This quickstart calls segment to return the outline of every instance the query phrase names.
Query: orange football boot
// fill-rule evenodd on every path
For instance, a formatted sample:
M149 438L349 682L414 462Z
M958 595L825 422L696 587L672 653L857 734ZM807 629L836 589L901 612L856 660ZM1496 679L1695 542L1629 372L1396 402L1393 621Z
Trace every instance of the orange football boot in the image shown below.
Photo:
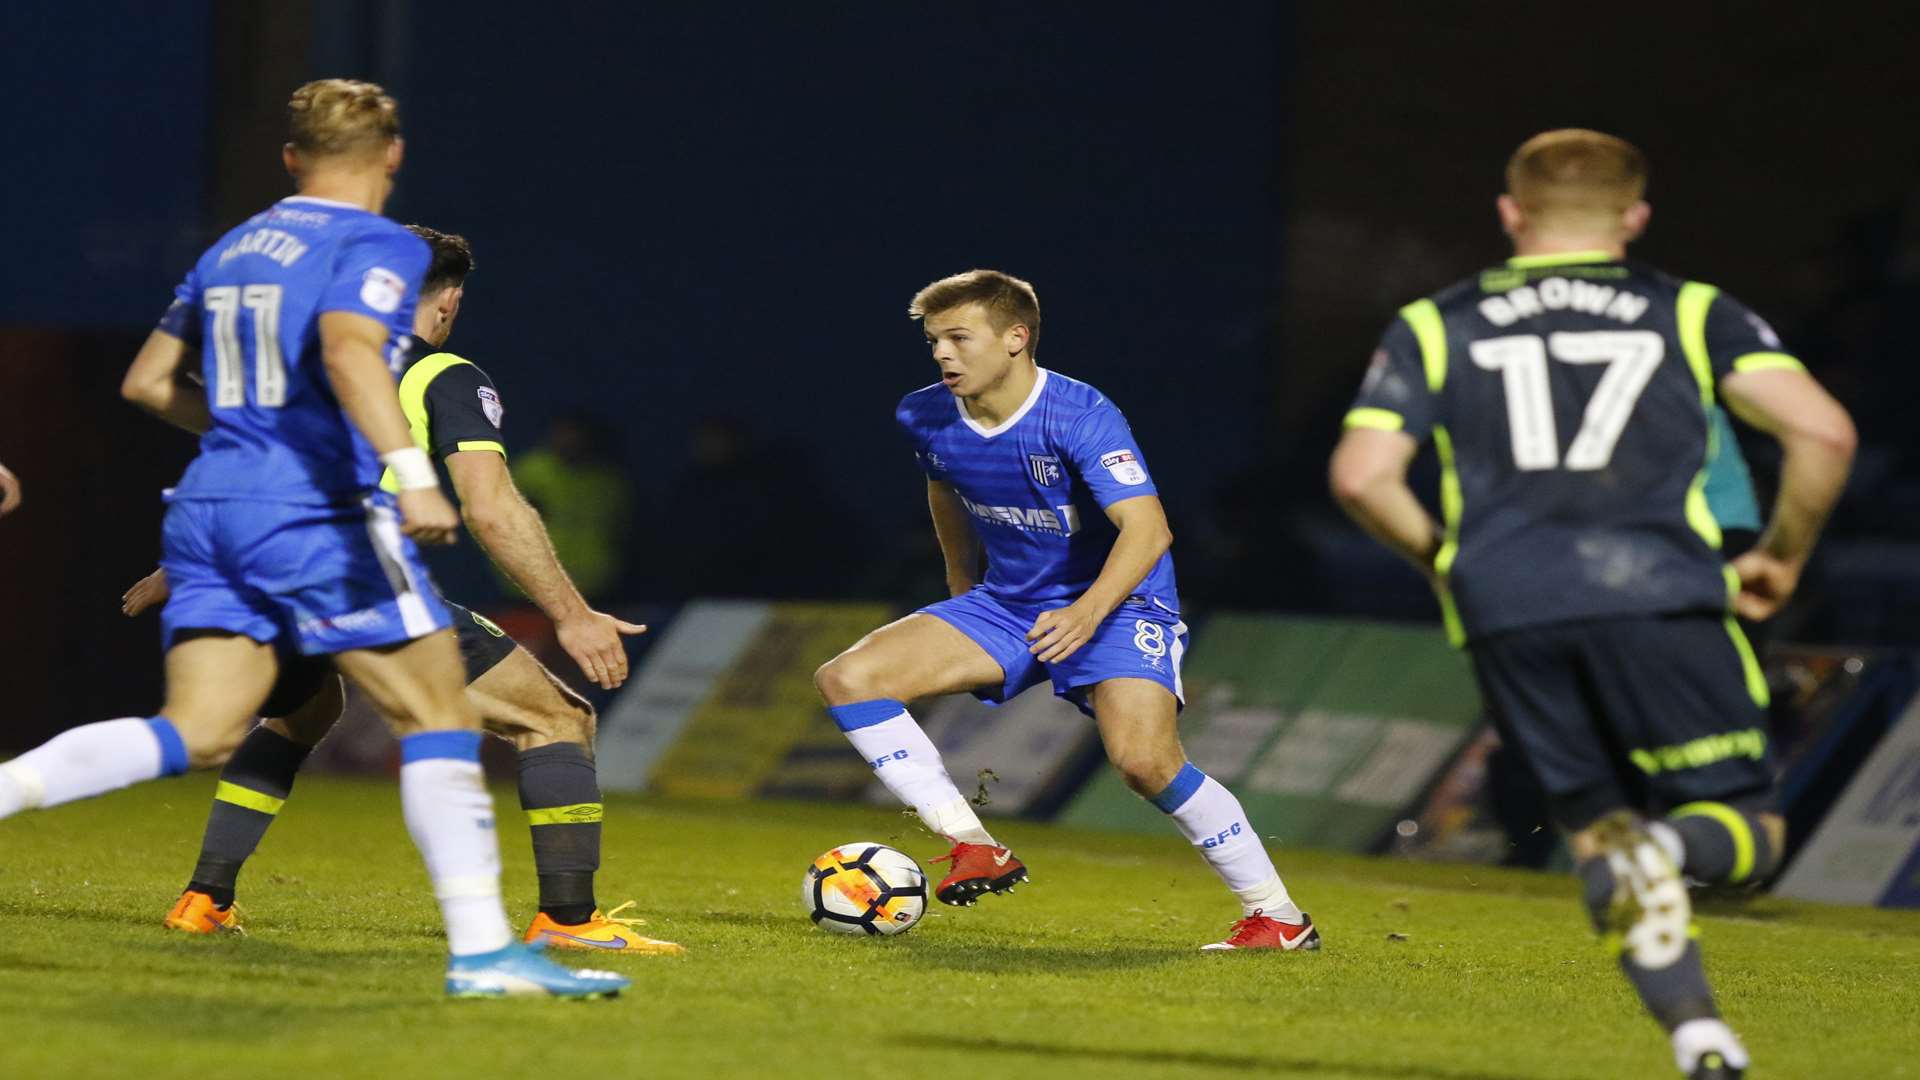
M212 934L224 932L242 933L237 903L225 909L218 908L210 896L197 891L189 890L183 893L163 921L165 928L195 934Z
M549 948L614 951L646 955L679 955L686 951L681 944L646 937L632 929L645 923L640 918L621 918L619 914L636 903L629 900L605 915L596 909L586 922L578 924L561 924L543 912L537 914L525 933L524 941L529 944L544 941Z

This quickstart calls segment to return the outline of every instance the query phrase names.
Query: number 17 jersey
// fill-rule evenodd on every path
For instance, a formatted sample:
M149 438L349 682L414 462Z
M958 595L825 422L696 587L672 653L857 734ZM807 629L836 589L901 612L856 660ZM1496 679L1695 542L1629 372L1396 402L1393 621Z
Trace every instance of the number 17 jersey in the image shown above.
M1713 287L1595 252L1514 259L1404 308L1384 336L1345 426L1396 430L1436 445L1446 534L1436 561L1449 633L1456 643L1529 626L1618 616L1726 610L1731 578L1719 551L1721 533L1704 499L1705 467L1716 437L1711 415L1719 381L1731 372L1800 366L1760 317Z
M355 504L381 479L378 457L345 415L335 396L322 359L318 322L324 312L347 312L372 318L388 327L387 359L391 370L399 367L401 343L410 331L419 287L432 257L426 243L385 217L345 203L298 196L286 198L227 233L201 257L179 287L158 328L198 347L212 424L172 497L179 499L237 499L311 505Z

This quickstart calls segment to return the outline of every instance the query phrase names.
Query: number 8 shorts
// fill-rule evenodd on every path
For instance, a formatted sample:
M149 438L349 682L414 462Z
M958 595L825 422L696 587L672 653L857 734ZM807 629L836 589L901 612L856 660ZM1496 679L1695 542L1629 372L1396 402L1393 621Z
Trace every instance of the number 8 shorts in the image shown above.
M1142 678L1164 686L1184 705L1180 668L1188 643L1188 630L1177 614L1143 598L1130 598L1101 623L1082 647L1062 661L1044 665L1031 654L1026 636L1041 612L1066 606L1065 602L1029 604L1003 602L978 586L966 593L920 610L953 626L985 650L1005 673L1003 685L975 690L975 696L991 704L1001 704L1027 689L1050 679L1055 694L1072 702L1089 716L1094 714L1087 696L1092 686L1116 678Z

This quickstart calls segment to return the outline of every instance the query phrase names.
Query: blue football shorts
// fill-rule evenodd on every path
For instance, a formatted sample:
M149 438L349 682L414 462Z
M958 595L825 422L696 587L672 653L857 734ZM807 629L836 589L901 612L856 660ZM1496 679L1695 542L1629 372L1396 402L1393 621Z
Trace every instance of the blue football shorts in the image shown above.
M163 645L170 648L183 630L228 631L277 646L283 653L313 655L394 644L422 637L450 626L450 617L413 542L403 535L392 496L377 493L357 505L315 506L244 500L172 499L163 523L163 563L171 593L162 613Z
M1067 606L1060 601L1043 604L1008 603L992 596L982 585L961 595L920 609L920 613L931 615L955 627L986 651L1004 671L1004 685L975 690L975 696L991 704L1001 704L1029 688L1050 679L1055 694L1072 702L1089 716L1094 715L1087 695L1092 686L1116 678L1144 678L1166 687L1182 706L1185 702L1180 670L1188 642L1188 630L1177 614L1141 597L1127 600L1097 627L1089 641L1062 661L1045 665L1030 653L1026 636L1042 611Z

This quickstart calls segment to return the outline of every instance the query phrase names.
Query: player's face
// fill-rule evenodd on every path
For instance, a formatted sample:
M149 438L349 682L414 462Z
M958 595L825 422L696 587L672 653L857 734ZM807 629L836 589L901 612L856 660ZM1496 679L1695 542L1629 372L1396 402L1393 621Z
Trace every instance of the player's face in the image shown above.
M923 321L923 329L946 386L957 397L970 398L986 393L1002 384L1015 367L1017 357L1024 351L1028 332L1025 326L1018 324L997 332L985 307L975 303L927 315Z

